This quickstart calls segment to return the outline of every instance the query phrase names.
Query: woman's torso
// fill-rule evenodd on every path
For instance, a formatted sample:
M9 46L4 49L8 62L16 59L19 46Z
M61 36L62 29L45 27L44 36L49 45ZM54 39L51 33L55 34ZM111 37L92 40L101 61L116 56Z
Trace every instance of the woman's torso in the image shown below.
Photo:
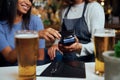
M4 35L6 39L10 45L10 47L14 49L15 48L14 43L14 35L17 30L23 30L22 27L22 22L18 22L16 25L15 23L10 31L10 27L9 29L8 25L6 21L1 21L3 22L0 22L1 25L2 23L2 28L4 32ZM42 25L37 25L37 23L42 23L37 21L38 18L37 17L32 15L31 18L30 22L29 27L30 30L34 30L38 31L43 29L43 25L41 24ZM41 46L41 47L45 48L42 46Z
M10 46L13 50L15 47L15 43L14 38L15 32L19 30L23 30L22 27L22 22L20 22L16 24L13 25L12 29L10 29L6 21L0 21L0 26L1 24L0 28L1 26L0 31L0 36L1 34L0 40L1 38L0 42L1 46L0 44L0 53L5 47ZM34 30L38 31L44 29L42 22L39 18L39 17L32 15L31 16L29 27L30 30ZM8 63L10 62L5 61L5 60L1 53L0 54L0 66L3 66L1 65L6 66L4 65L8 66L6 65L10 66L8 65L15 65L13 64ZM45 48L45 40L44 39L40 39L39 42L39 48Z

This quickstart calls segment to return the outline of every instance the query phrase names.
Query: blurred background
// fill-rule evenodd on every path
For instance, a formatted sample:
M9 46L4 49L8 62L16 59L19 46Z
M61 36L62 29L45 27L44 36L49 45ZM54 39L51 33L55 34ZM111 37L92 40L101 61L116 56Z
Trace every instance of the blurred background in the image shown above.
M58 24L60 23L59 14L59 12L61 4L61 0L34 0L33 4L34 6L33 5L33 9L32 13L37 15L41 17L45 26ZM103 6L105 13L106 23L110 23L119 24L120 12L120 7L119 9L120 1L120 0L96 0Z

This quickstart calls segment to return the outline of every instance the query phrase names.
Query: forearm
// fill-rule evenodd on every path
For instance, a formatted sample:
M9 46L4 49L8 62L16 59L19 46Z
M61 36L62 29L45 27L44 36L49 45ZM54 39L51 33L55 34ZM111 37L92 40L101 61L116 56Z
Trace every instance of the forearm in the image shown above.
M44 60L45 52L44 53L44 48L40 48L38 53L37 60Z
M82 44L82 48L80 53L82 57L83 56L88 55L93 53L94 51L94 46L93 42L91 42L87 44Z
M11 51L8 55L7 58L10 63L13 63L17 61L17 55L16 50Z
M11 62L9 63L13 63L17 61L17 55L16 50L12 50L10 47L6 47L6 48L2 50L2 54L6 61Z

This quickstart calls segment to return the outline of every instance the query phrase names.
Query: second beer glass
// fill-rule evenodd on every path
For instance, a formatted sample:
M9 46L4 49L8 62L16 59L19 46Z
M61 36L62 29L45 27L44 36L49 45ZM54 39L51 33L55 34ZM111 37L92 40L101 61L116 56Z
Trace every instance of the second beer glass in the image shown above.
M38 51L38 43L39 41L38 37L38 33L34 31L20 30L22 31L17 31L15 35L15 41L16 47L18 58L18 63L19 67L18 65L19 69L18 71L19 75L19 80L36 80L36 63Z
M102 76L104 73L104 62L102 54L104 51L113 50L114 49L115 39L115 30L111 29L96 29L94 33L94 41L95 51L94 49L95 57L95 73L98 75Z

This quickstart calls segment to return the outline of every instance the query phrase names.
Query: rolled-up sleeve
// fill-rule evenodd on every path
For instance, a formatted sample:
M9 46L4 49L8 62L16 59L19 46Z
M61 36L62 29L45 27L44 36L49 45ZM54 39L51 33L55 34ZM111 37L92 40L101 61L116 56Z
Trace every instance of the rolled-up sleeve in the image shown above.
M94 51L93 35L95 29L97 29L104 28L105 20L105 16L104 11L102 6L96 2L90 3L90 6L88 7L89 11L88 10L89 15L88 19L89 25L88 26L90 30L91 36L91 42L90 42L87 44L82 44L82 46L81 55L85 55L92 54Z

